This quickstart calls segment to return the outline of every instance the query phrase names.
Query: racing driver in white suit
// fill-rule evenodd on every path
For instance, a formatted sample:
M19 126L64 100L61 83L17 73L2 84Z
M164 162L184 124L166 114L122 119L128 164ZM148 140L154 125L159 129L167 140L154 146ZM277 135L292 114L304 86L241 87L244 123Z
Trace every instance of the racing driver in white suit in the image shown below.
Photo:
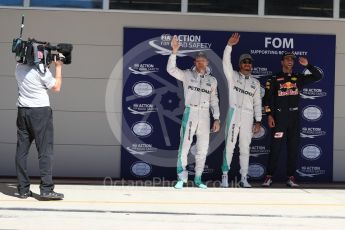
M222 173L223 171L221 187L229 187L228 174L233 156L233 152L239 135L239 142L240 154L239 158L240 162L240 169L241 179L239 185L246 188L252 187L247 180L248 169L249 167L250 145L253 134L260 131L262 115L261 94L261 87L259 81L251 76L253 59L250 54L242 54L239 59L239 72L233 70L233 67L231 63L231 55L232 47L238 43L240 39L240 35L238 33L234 33L229 39L223 55L223 70L227 79L229 90L229 109L226 120L225 141L225 147L223 155ZM255 116L255 123L253 127L254 120Z
M176 35L174 36L171 43L172 49L172 53L168 60L167 71L170 75L183 82L185 102L185 109L182 121L180 136L181 136L178 152L177 168L178 180L175 186L176 189L181 189L188 179L188 171L186 170L187 162L187 157L194 135L198 136L196 145L197 151L195 158L195 173L194 184L200 188L208 188L202 181L201 178L204 168L209 145L210 127L210 108L215 121L214 121L212 128L212 132L218 132L220 128L220 123L219 118L220 114L219 109L219 103L217 91L217 80L208 72L208 60L205 54L201 52L197 54L194 63L196 67L191 70L181 70L176 65L176 55L180 47L180 44Z

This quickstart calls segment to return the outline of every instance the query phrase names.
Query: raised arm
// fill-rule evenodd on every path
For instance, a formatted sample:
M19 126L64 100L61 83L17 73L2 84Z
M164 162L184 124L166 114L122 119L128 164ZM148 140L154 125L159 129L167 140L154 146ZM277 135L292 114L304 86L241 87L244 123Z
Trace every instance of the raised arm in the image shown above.
M167 67L167 72L172 76L177 79L181 81L184 81L184 71L180 69L176 66L176 60L177 56L176 55L180 46L180 44L176 35L175 35L172 40L171 44L172 48L172 53L169 58L168 60Z
M232 46L236 45L239 42L240 36L238 33L233 33L235 34L232 34L228 41L227 45L225 48L223 55L223 70L228 82L232 82L233 80L233 67L231 61L231 56Z
M41 82L42 82L44 86L54 92L60 92L61 88L62 80L62 69L63 63L60 61L56 61L56 60L54 61L55 67L55 79L49 69L47 69L46 73L42 74L43 73L39 73Z
M62 83L62 67L63 63L60 61L56 61L56 60L54 61L55 65L55 79L56 81L54 85L51 89L53 92L60 92Z
M303 85L315 82L321 79L322 77L322 76L319 70L308 62L307 58L303 57L300 57L299 59L299 63L306 68L312 73L310 74L308 74L302 75L302 73L299 77L300 84L303 86Z

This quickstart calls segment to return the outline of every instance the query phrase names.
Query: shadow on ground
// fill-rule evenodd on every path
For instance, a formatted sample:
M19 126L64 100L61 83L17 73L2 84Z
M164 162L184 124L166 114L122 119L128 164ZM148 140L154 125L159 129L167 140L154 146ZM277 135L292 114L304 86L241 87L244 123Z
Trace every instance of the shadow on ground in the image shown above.
M16 184L12 183L0 183L0 193L5 194L3 195L19 198L19 196ZM38 200L40 199L40 195L32 192L32 197Z

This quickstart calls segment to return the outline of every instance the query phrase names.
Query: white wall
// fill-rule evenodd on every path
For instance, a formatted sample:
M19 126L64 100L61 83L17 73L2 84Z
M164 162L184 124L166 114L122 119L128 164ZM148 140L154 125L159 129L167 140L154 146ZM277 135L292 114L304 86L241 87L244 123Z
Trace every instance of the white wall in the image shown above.
M55 135L55 164L54 175L68 177L103 177L108 176L119 177L120 171L120 145L109 127L105 110L105 92L108 79L115 65L119 61L122 54L123 42L123 27L171 28L217 30L281 32L329 34L337 34L336 55L335 115L334 148L334 181L345 181L345 130L345 105L340 101L345 95L345 68L343 64L345 60L345 33L344 29L345 21L270 18L203 15L160 14L88 11L65 11L22 9L0 9L0 122L0 175L15 176L14 160L16 137L16 83L13 75L15 62L10 50L12 39L18 35L21 14L25 14L25 23L24 38L33 37L54 43L63 42L73 43L74 47L72 65L66 66L63 71L63 88L61 93L52 95L51 100L54 111ZM33 153L30 157L29 170L32 175L38 175L36 153L33 146ZM121 100L119 96L117 109L114 113L119 120L121 116ZM117 72L118 84L121 84L122 72ZM119 126L118 132L122 131Z

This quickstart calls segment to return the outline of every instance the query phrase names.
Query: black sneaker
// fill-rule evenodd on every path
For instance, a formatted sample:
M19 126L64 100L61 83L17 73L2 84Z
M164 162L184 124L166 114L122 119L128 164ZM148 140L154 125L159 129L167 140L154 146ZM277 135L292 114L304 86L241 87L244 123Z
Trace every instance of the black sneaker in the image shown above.
M30 191L26 192L19 192L19 193L18 197L21 199L27 199L28 197L32 197L32 192Z
M49 192L40 193L42 194L40 196L41 200L60 200L64 199L64 194L60 193L57 193L53 191Z

